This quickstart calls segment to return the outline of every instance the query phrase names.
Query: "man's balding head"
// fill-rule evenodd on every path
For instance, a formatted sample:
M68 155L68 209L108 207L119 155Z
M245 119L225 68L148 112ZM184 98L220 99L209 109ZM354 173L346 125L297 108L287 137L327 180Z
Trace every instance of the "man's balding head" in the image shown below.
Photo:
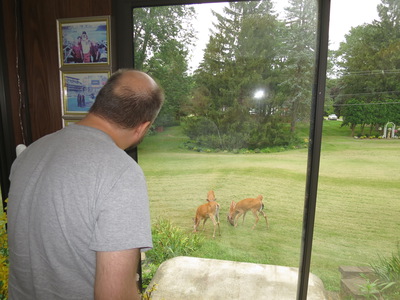
M128 70L124 72L122 70L120 75L117 81L117 85L115 87L115 95L123 97L129 94L142 94L151 93L153 90L158 88L156 83L150 76L145 73L139 71L133 70Z
M125 69L118 71L112 75L104 86L99 92L94 103L89 112L117 125L122 128L133 128L147 121L153 122L157 115L163 103L163 94L157 83L148 74L135 70Z

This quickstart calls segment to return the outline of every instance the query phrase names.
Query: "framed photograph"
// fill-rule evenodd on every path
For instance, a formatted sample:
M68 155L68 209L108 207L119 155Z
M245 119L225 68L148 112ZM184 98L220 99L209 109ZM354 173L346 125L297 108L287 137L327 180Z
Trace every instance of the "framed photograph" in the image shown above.
M87 113L94 102L99 90L103 87L110 76L110 72L85 72L62 72L62 94L64 115L85 114Z
M68 120L63 120L64 124L64 127L66 127L72 124L74 124L80 120L72 120L66 119Z
M60 67L72 65L110 65L110 19L108 15L103 17L76 18L72 19L57 19L58 31L59 53Z

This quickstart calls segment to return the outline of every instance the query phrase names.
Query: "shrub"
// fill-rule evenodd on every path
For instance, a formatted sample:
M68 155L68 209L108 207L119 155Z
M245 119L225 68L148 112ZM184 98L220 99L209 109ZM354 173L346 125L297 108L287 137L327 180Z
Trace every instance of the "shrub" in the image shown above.
M157 127L169 127L178 125L180 123L175 120L174 113L170 111L167 111L166 107L163 107L159 114L154 122L154 125Z
M285 147L291 145L296 145L304 143L293 133L291 133L287 124L283 123L278 120L271 118L262 122L250 118L247 116L237 119L227 118L220 118L217 123L207 117L195 116L185 117L183 121L182 127L185 133L197 147L213 149L217 148L235 152L234 149L242 149L244 148L249 150L260 149L268 147Z
M8 247L7 230L6 232L7 216L3 210L0 214L0 300L7 299L8 295L8 285L9 263L8 258L9 256Z
M371 267L378 279L373 282L368 282L366 286L361 287L368 295L373 293L372 298L377 299L375 295L383 297L382 299L400 299L400 245L397 246L397 252L393 253L391 257L382 257L380 256L377 262L371 264Z
M394 282L387 283L381 282L380 283L378 279L372 282L366 275L362 274L360 274L365 280L365 284L359 286L361 292L365 299L372 299L376 300L383 299L390 299L388 298L382 298L382 297L385 293L385 291L393 286Z
M217 135L218 133L216 124L211 120L207 118L203 117L190 116L192 117L187 117L183 119L182 127L184 132L190 139L195 140L197 141L198 137L213 135Z
M202 238L198 235L191 235L189 236L180 229L172 225L169 220L160 219L152 226L153 244L153 249L146 252L146 259L143 268L143 286L144 290L148 286L158 267L161 263L171 258L182 255L187 256L196 250L201 246Z

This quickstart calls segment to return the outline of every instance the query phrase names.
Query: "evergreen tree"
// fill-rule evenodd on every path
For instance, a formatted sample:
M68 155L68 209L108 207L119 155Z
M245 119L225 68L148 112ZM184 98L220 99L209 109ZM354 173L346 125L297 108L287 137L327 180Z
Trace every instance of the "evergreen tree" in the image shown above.
M284 103L290 115L291 131L293 132L298 121L309 117L311 101L312 83L314 79L314 67L316 48L317 10L317 5L316 1L310 0L289 0L289 6L285 8L286 14L287 38L285 51L287 58L282 76L284 80L281 87L284 91Z
M209 138L201 138L202 143L206 141L217 141L221 147L230 149L240 147L264 147L276 145L287 145L292 136L287 132L282 124L281 115L283 111L280 106L278 91L280 82L280 74L285 65L287 58L284 53L285 46L284 33L286 29L283 22L279 21L274 13L271 1L250 1L246 2L231 2L224 10L223 14L216 14L217 22L206 48L203 60L195 74L195 89L193 101L194 114L198 117L188 120L187 132L196 131L199 135L199 127L204 128L209 125ZM256 91L262 91L263 97L255 98ZM214 138L217 132L219 137Z
M199 87L206 87L211 97L213 110L225 110L230 107L236 102L242 105L250 106L256 89L260 87L268 88L273 70L274 61L279 50L274 34L277 30L277 20L272 14L272 4L268 1L251 1L247 2L232 2L224 10L224 15L214 13L217 18L216 30L211 36L206 48L203 60L197 73L196 80Z

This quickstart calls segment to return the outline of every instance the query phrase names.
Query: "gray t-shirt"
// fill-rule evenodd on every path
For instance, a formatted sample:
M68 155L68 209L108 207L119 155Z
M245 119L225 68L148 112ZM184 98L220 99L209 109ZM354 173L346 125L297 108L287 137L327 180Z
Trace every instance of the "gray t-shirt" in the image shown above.
M32 144L17 158L12 167L10 178L11 182L8 206L8 225L10 260L9 299L81 299L93 299L96 257L96 251L115 251L136 248L146 250L152 247L150 219L146 182L142 171L135 161L122 150L118 148L109 136L100 130L80 125L72 125L44 137Z

